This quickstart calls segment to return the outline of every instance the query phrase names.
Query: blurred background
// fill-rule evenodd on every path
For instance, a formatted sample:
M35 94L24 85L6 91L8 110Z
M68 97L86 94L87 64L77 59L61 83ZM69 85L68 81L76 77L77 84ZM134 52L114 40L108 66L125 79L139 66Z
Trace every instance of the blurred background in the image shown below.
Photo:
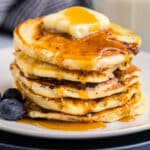
M141 35L143 39L142 50L148 51L150 48L149 36L150 32L149 25L150 27L150 18L149 20L150 15L149 11L150 7L150 0L0 0L0 48L4 48L8 46L12 46L12 34L15 26L19 23L27 19L28 18L32 18L49 14L57 11L71 6L78 5L95 9L103 13L110 18L111 21L119 24L129 28Z

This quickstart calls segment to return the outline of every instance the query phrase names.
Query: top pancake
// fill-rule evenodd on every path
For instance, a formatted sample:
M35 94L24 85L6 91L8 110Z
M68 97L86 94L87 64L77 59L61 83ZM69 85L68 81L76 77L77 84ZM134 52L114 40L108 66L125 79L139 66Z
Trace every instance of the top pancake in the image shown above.
M48 30L44 29L43 25L43 21L42 17L37 19L30 19L24 22L17 26L14 32L15 49L19 49L28 55L42 61L57 65L63 68L74 70L87 70L89 71L94 70L96 71L102 68L106 68L111 67L117 64L129 61L132 56L138 52L138 47L140 46L141 40L139 36L132 32L128 30L117 25L111 23L109 29L102 31L98 31L92 34L81 39L74 39L69 35L65 33L59 33L53 30Z

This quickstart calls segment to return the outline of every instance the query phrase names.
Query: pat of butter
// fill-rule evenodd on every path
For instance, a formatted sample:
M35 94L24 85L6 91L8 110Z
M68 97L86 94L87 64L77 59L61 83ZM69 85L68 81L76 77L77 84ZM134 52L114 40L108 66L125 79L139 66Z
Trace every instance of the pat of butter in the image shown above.
M54 29L61 32L65 32L71 35L75 38L80 39L78 38L82 38L92 33L100 30L104 30L108 28L110 23L109 19L107 17L100 13L93 10L82 7L72 7L65 9L56 13L48 15L43 18L43 21L45 28L50 29Z

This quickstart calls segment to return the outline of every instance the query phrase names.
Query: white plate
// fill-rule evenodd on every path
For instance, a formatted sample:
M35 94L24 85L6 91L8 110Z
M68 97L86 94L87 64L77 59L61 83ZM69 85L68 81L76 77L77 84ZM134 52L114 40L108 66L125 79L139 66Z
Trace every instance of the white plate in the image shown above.
M30 125L19 123L12 121L8 121L0 119L0 129L7 131L16 133L21 134L39 137L48 138L64 138L62 139L69 138L74 138L78 139L85 138L98 138L114 136L122 135L142 131L148 129L150 129L150 111L147 111L145 115L137 117L135 121L125 123L119 122L118 122L107 124L107 127L104 129L98 129L87 131L65 131L49 130L40 128ZM13 48L2 50L0 50L0 92L2 92L6 89L12 87L12 79L9 70L9 65L10 63L13 59L12 51L10 50ZM135 57L134 62L137 65L141 68L142 68L142 72L141 77L143 85L143 90L144 94L148 101L150 98L150 61L150 54L142 52L137 56ZM150 109L150 105L148 102L148 106Z

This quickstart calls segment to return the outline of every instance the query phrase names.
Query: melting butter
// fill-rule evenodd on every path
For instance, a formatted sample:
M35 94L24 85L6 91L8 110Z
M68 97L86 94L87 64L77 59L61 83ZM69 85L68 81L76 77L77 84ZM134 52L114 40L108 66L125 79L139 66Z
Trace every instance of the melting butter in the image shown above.
M71 7L66 9L65 9L56 13L46 16L43 19L43 21L45 28L50 29L55 29L55 30L67 33L78 39L88 35L96 31L100 30L104 30L108 28L110 23L109 19L107 17L100 13L93 10L82 7Z

